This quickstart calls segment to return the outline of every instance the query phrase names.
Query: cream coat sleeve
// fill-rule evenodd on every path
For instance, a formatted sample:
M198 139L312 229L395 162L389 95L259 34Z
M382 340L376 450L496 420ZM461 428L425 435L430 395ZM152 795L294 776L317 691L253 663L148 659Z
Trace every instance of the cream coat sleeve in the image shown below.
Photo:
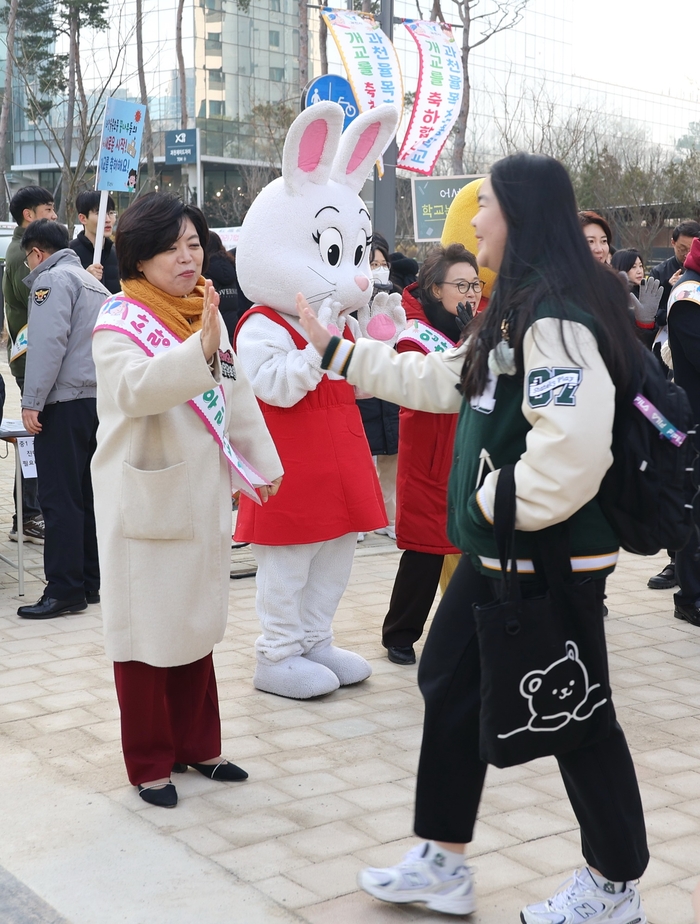
M380 342L362 338L355 344L347 372L347 381L367 393L410 409L438 413L453 414L459 412L463 398L457 389L464 360L465 345L440 353L423 354L416 352L397 353L394 349Z
M516 529L534 531L565 521L598 493L602 479L612 462L612 431L615 408L615 388L600 354L594 335L582 324L564 321L563 330L568 355L560 333L560 320L553 318L546 318L535 322L526 334L523 342L524 388L522 412L533 428L527 433L525 451L515 466L516 498ZM488 474L476 497L485 518L492 522L496 483L499 475L496 471Z
M221 370L217 354L213 374L210 370L202 350L200 337L196 334L165 352L151 358L126 335L111 331L97 331L93 336L93 356L97 372L98 386L108 390L120 411L127 417L140 417L160 414L194 398L221 382Z

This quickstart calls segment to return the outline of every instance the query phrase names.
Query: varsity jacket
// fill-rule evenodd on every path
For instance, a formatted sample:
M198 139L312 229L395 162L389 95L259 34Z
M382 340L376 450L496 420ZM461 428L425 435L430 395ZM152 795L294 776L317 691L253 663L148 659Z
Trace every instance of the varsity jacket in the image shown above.
M603 477L612 462L611 444L616 391L598 349L593 318L582 311L563 323L544 304L523 339L523 376L491 373L484 394L465 403L457 390L466 347L425 355L414 353L398 354L379 343L361 339L354 347L333 338L323 358L322 367L344 374L351 383L382 398L419 410L459 414L448 494L448 536L453 544L470 555L477 569L492 576L500 571L492 526L494 501L499 467L515 462L516 500L516 553L521 574L534 573L529 533L568 520L573 570L602 577L614 570L619 543L595 499Z

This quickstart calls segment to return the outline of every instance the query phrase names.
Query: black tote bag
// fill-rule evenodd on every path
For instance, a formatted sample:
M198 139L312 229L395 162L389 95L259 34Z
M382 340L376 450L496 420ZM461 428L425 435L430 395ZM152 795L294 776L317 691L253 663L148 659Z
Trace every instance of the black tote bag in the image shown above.
M575 581L570 562L568 531L565 523L531 534L536 549L534 560L539 586L547 587L543 596L523 597L514 551L515 517L515 492L514 465L501 468L495 498L494 527L502 569L501 599L490 604L473 606L480 649L481 680L480 753L482 760L499 767L513 766L544 756L562 754L595 743L609 735L614 714L611 700L603 619L602 584L593 580Z

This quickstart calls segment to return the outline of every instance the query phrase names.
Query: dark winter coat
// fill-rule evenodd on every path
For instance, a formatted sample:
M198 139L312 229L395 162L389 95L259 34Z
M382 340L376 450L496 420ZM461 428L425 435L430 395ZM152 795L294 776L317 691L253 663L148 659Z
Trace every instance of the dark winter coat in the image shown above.
M230 339L232 339L239 319L247 308L248 302L243 307L240 302L240 291L234 262L227 255L216 253L209 257L209 263L205 276L211 280L220 297L220 304L219 309L225 323Z
M672 287L669 281L671 277L683 266L674 255L662 263L654 267L650 272L651 277L661 282L663 290L663 292L656 315L656 323L657 327L662 327L666 325L666 317L668 301Z
M109 238L105 238L100 261L103 267L103 276L100 280L110 293L117 294L121 289L116 251L113 241ZM70 242L69 246L77 254L84 269L94 263L94 245L87 237L84 231L81 231L75 239Z
M393 455L398 452L399 444L399 406L375 397L357 400L367 440L373 455Z

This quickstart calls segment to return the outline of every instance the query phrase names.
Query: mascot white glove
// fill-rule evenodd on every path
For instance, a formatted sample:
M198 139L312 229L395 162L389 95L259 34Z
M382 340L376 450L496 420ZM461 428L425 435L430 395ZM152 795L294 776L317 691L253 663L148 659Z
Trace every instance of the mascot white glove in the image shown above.
M342 303L329 296L322 303L317 314L319 322L323 324L333 336L341 336L346 324L346 316L341 314L343 307Z
M386 343L391 347L395 346L398 336L406 327L406 314L402 306L400 294L379 292L374 298L371 303L358 310L358 320L363 337L380 341Z

